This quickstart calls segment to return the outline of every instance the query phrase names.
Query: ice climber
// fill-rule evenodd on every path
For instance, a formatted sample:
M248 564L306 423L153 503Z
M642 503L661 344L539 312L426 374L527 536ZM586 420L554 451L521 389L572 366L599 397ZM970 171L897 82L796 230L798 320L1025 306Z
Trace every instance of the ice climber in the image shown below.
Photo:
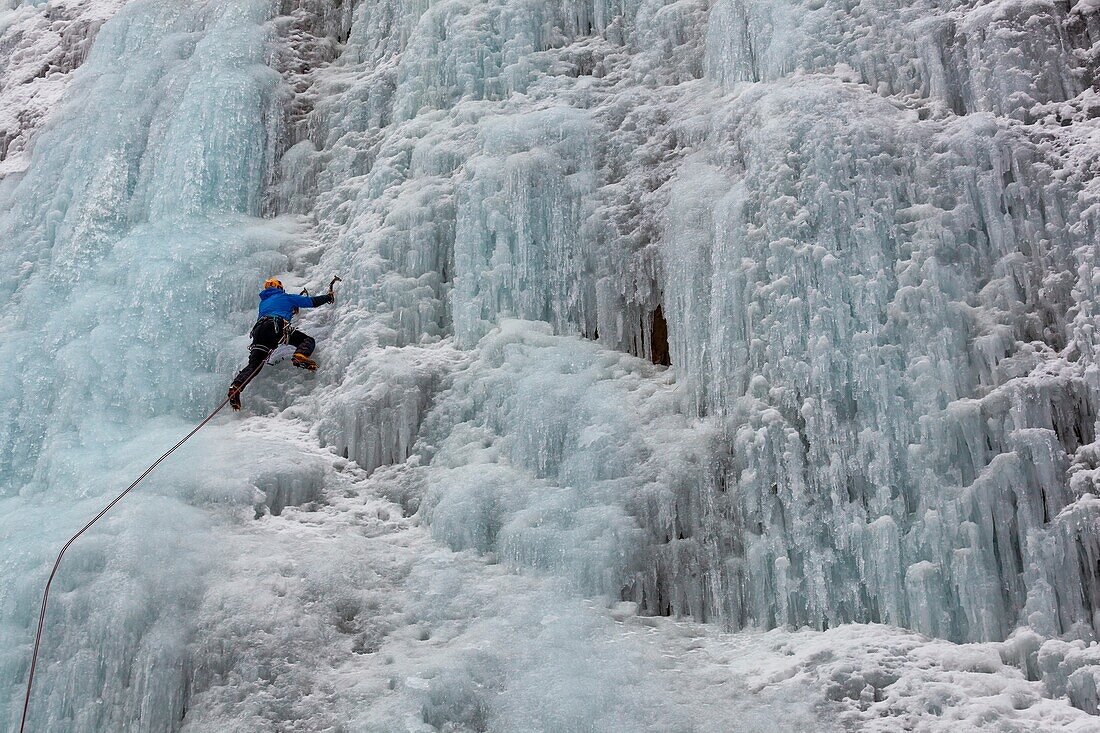
M317 344L313 338L291 326L291 319L299 308L311 308L334 302L334 296L331 286L327 294L319 296L297 295L286 293L280 280L272 278L265 281L259 296L259 317L250 333L252 339L248 364L233 380L228 393L229 402L234 410L241 410L240 394L251 376L257 371L273 351L281 344L290 344L296 348L291 361L297 367L315 372L318 365L310 356Z

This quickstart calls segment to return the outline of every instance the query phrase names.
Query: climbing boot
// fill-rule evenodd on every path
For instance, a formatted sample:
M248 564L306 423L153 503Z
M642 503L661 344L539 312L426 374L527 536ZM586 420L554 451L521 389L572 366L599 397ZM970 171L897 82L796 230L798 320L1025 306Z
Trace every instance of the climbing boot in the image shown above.
M240 396L241 390L235 386L229 389L228 394L228 402L234 411L241 411L241 401Z
M292 358L293 365L299 368L305 369L312 372L318 370L318 364L309 357L299 353L295 353Z

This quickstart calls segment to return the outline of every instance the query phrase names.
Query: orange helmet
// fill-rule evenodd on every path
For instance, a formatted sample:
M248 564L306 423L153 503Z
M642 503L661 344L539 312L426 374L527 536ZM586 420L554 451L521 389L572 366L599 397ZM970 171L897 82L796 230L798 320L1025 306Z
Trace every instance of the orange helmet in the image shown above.
M263 289L274 288L283 289L283 284L279 279L275 278L268 278L263 284Z

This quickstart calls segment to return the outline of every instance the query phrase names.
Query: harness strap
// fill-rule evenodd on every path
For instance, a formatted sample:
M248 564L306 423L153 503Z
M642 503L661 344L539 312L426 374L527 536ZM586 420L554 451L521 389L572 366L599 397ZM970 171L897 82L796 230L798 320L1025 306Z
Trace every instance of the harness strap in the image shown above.
M278 316L269 315L259 318L253 328L253 333L257 326L267 320L273 321L278 335L277 345L285 345L289 343L289 336L293 330L290 321Z

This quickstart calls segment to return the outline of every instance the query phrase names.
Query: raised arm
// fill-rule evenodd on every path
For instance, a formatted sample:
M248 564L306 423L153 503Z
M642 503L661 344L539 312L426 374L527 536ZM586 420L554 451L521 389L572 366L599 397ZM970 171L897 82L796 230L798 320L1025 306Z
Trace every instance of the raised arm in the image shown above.
M334 299L332 293L318 296L297 295L287 294L295 308L313 308L333 302Z

